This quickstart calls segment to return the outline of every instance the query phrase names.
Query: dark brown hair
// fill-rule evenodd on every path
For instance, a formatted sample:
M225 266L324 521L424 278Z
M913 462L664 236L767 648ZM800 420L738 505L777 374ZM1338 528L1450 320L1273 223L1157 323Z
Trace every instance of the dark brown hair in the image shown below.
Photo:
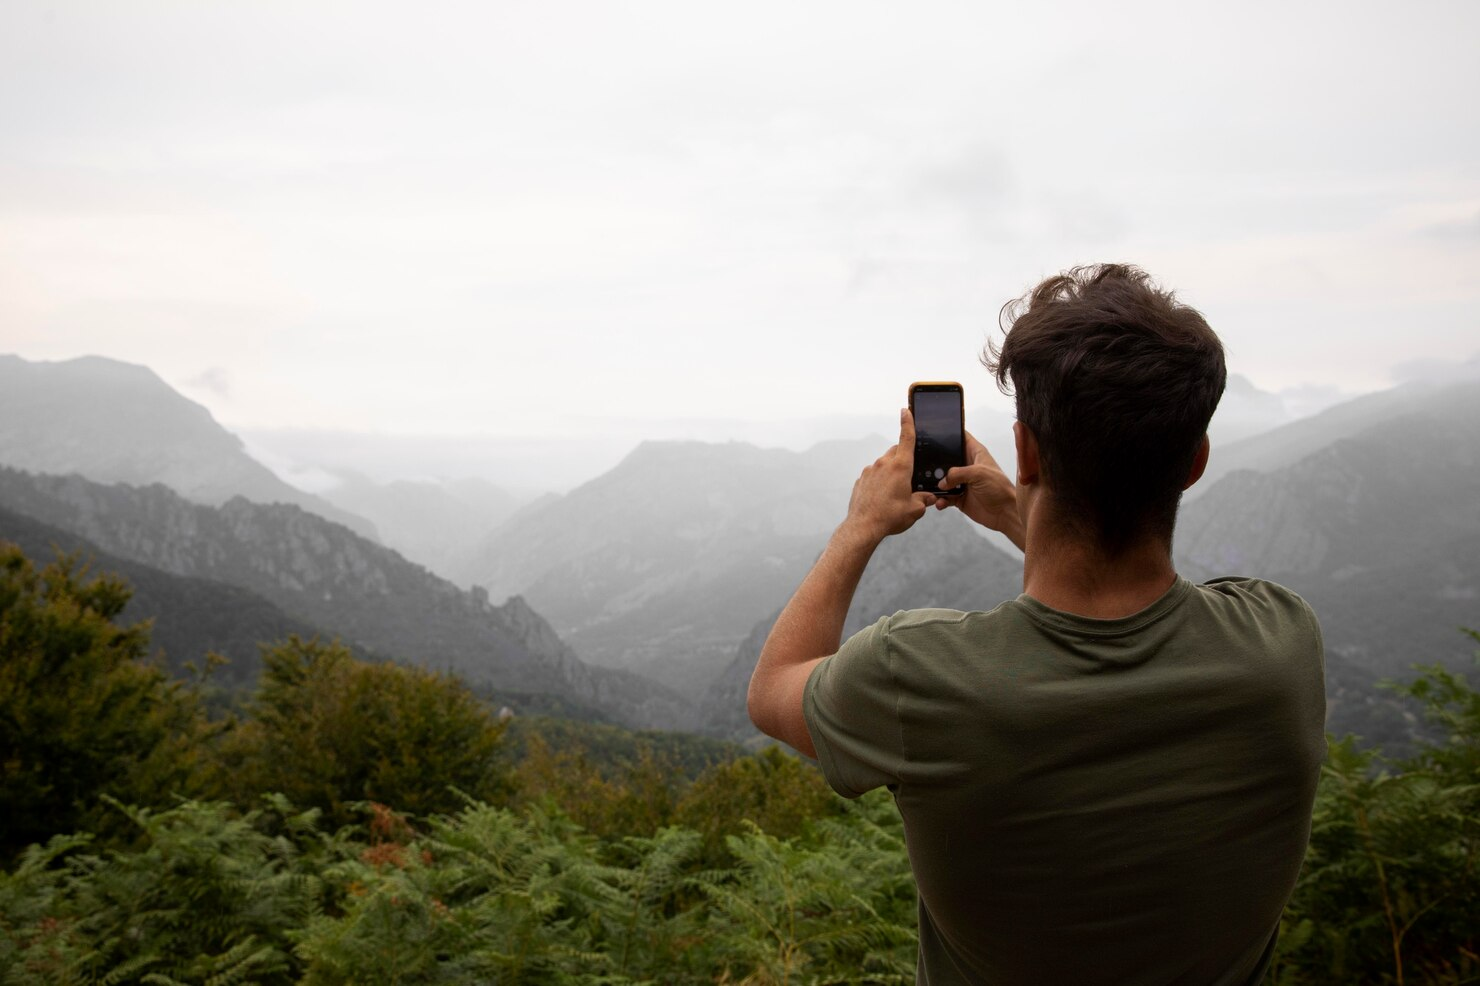
M1148 536L1170 543L1180 494L1226 382L1223 346L1202 315L1155 285L1144 271L1125 264L1103 264L1076 268L1043 281L1028 294L1003 306L1000 323L1006 335L1001 347L990 341L981 359L1004 392L1015 394L1017 416L1037 437L1041 467L1054 503L1054 517L1113 557Z

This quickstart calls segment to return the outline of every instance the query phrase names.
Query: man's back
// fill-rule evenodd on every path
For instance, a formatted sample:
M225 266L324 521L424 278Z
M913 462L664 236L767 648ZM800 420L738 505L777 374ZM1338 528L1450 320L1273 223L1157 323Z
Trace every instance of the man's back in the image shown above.
M985 614L927 610L898 614L853 637L811 673L803 702L807 723L828 779L844 795L887 784L896 794L921 895L921 982L1241 983L1260 973L1304 851L1323 742L1324 701L1319 630L1306 604L1288 590L1256 580L1231 580L1198 587L1180 579L1157 603L1125 619L1093 620L1049 609L1026 595Z

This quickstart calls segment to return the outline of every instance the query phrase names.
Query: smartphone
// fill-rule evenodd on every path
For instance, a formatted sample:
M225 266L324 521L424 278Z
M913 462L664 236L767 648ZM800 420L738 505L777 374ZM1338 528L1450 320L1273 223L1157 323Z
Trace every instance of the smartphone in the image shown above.
M951 467L966 465L963 390L958 382L916 382L909 386L909 406L915 422L916 436L912 485L913 491L927 491L941 495L959 495L965 492L964 485L945 490L939 489L939 482Z

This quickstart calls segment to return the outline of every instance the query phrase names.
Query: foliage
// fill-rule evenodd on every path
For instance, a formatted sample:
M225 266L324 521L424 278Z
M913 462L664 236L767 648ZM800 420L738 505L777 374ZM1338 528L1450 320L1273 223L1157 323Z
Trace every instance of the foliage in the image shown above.
M290 938L315 908L321 882L302 863L302 852L287 835L271 836L259 830L266 814L276 813L279 826L296 835L313 832L314 814L293 815L279 802L273 811L257 811L241 816L228 805L189 802L162 812L119 807L141 831L137 847L94 855L84 853L88 837L59 837L27 851L15 873L0 878L0 963L6 984L104 983L289 983L295 981Z
M343 645L293 637L264 651L261 685L248 710L248 717L222 751L230 781L227 790L241 804L267 792L283 793L293 804L322 809L332 824L346 824L354 818L351 804L369 799L393 804L404 811L422 815L456 809L459 789L476 797L497 798L505 792L508 782L498 754L502 728L485 707L453 677L393 664L360 662Z
M882 982L906 981L913 975L913 891L899 825L879 821L892 807L886 797L834 819L827 840L781 840L755 829L731 839L734 866L698 871L699 834L679 827L609 842L592 837L559 813L513 811L476 802L418 828L381 804L357 805L362 820L331 837L319 830L317 812L293 813L281 799L243 816L220 803L189 802L162 812L128 811L142 833L137 847L91 855L88 837L60 837L28 851L19 867L0 881L0 983L467 983Z
M705 863L732 863L726 840L755 826L782 838L803 835L811 822L839 812L842 802L829 788L819 769L776 747L715 763L687 784L682 770L647 746L638 746L635 760L603 763L581 746L554 751L540 734L525 735L523 756L514 772L515 804L559 811L589 831L611 839L648 835L674 824L700 833Z
M0 804L0 854L9 859L20 848L61 832L113 823L99 808L102 794L141 804L158 804L174 792L187 793L196 787L201 764L198 754L208 729L195 694L147 660L148 624L119 627L113 622L129 600L129 588L120 580L106 576L90 578L74 557L62 557L39 572L15 546L0 544Z
M1480 695L1458 674L1436 666L1423 668L1418 680L1395 689L1424 703L1429 719L1443 728L1446 743L1427 746L1412 758L1389 765L1376 752L1360 750L1353 738L1330 740L1313 816L1312 833L1304 868L1285 916L1275 978L1277 982L1467 982L1480 976L1480 871Z
M694 734L649 730L631 730L609 724L543 716L518 715L509 722L505 738L505 747L512 762L522 760L534 739L542 740L550 750L577 753L609 780L619 777L633 764L647 756L672 768L681 779L691 780L712 766L732 760L745 751L738 744Z
M705 838L706 857L714 859L729 837L748 831L751 826L783 838L803 834L810 822L838 812L843 802L831 791L819 769L772 746L757 754L718 764L701 774L676 803L673 814L674 822L697 831Z
M915 894L900 826L883 827L865 816L854 815L851 824L833 824L830 839L820 842L778 839L753 826L744 835L728 837L728 847L739 863L732 871L704 874L697 881L711 901L710 940L721 958L722 979L767 986L809 982L913 982L915 974Z
M636 762L602 768L580 749L552 750L541 736L527 737L525 753L513 775L518 804L563 812L584 828L615 838L650 834L669 823L673 810L676 770L647 749L641 751Z

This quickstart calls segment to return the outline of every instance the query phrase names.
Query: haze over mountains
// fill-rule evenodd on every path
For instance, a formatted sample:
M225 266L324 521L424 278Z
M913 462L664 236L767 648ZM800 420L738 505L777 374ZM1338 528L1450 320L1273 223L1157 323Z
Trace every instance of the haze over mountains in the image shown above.
M240 442L147 370L97 359L47 365L0 357L0 410L0 487L0 538L19 541L32 554L53 543L80 548L140 586L134 614L158 618L157 641L177 664L211 638L238 663L244 680L254 657L240 655L251 635L315 631L340 635L366 653L454 669L485 691L529 708L553 708L630 723L753 737L743 709L743 690L766 630L842 514L854 476L890 439L879 437L827 442L801 453L740 443L646 442L587 484L522 505L486 481L379 482L340 473L325 498L292 490L248 457ZM1480 378L1470 365L1446 385L1415 384L1351 401L1238 442L1217 442L1209 474L1185 503L1175 544L1178 565L1187 575L1256 574L1289 584L1312 601L1325 626L1332 727L1390 739L1412 728L1374 682L1419 662L1462 659L1473 646L1455 628L1480 622ZM987 608L1021 591L1021 560L950 510L885 543L869 568L848 622L850 631L896 609L923 606ZM1285 416L1265 395L1231 384L1229 421ZM354 533L371 529L370 516L389 549Z
M237 495L259 502L295 503L374 539L374 525L288 484L244 451L242 440L219 426L205 408L175 392L149 368L98 357L83 357L63 362L31 362L12 355L0 355L0 464L39 473L78 473L100 482L162 483L194 502L218 505Z
M731 658L757 618L780 605L799 582L844 507L858 465L878 455L879 440L825 443L805 454L742 444L644 443L614 469L565 495L530 506L487 538L457 572L459 579L486 587L493 599L516 592L525 596L588 660L650 674L696 698Z

